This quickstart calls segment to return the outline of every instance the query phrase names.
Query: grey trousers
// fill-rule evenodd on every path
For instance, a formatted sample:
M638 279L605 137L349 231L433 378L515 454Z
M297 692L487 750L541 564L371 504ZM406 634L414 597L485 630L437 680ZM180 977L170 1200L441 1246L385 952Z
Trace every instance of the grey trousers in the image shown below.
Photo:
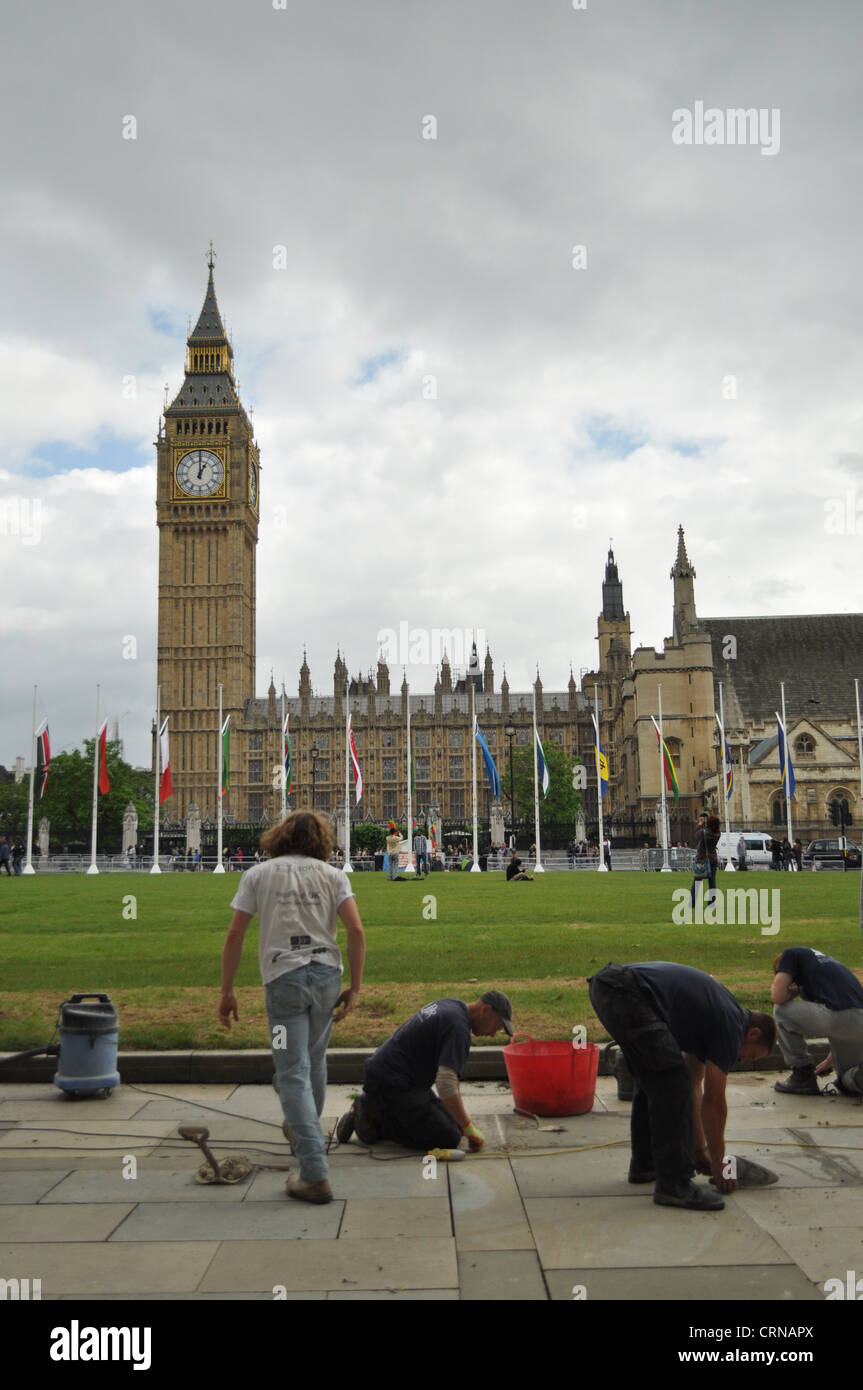
M774 1006L774 1017L777 1027L778 1040L786 1065L793 1068L802 1068L812 1064L812 1058L805 1039L826 1036L831 1049L835 1072L844 1082L847 1072L853 1072L863 1061L863 1009L831 1010L822 1004L796 999L784 1004Z

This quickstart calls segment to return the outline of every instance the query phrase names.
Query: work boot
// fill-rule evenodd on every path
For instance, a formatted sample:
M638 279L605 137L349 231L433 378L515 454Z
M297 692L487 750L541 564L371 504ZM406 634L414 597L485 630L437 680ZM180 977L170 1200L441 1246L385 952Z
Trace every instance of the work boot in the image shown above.
M720 1194L705 1186L697 1186L690 1181L665 1190L659 1188L655 1189L653 1201L657 1204L701 1211L714 1211L724 1209L725 1203Z
M803 1067L793 1068L788 1078L783 1082L776 1082L774 1088L777 1092L798 1095L817 1096L821 1093L815 1073L814 1065L810 1064Z
M345 1114L341 1116L336 1125L335 1132L335 1137L340 1145L345 1144L350 1140L355 1128L355 1119L354 1106L351 1106L350 1110Z
M637 1185L641 1184L654 1183L656 1179L656 1172L650 1168L637 1166L634 1161L631 1161L628 1176L628 1183Z
M298 1174L290 1173L286 1182L286 1191L288 1196L314 1204L327 1204L334 1199L328 1179L324 1179L314 1183L305 1182Z
M369 1099L366 1094L362 1093L356 1097L352 1108L354 1129L361 1144L366 1145L373 1144L381 1139L381 1131L377 1108Z
M863 1093L863 1062L855 1067L846 1070L840 1077L837 1072L837 1087L841 1093L859 1098Z
M292 1156L296 1154L296 1143L294 1135L287 1125L287 1121L284 1121L282 1127L283 1134L288 1142Z

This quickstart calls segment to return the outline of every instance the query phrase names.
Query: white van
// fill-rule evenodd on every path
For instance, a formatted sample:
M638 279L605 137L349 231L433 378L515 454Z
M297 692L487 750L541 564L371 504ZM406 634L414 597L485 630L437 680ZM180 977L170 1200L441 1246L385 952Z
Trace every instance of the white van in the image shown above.
M746 846L746 857L747 869L771 868L772 855L769 847L773 837L762 832L744 832L743 836ZM720 868L724 868L730 856L733 865L737 869L737 847L741 832L731 832L730 836L721 833L717 847L717 852Z

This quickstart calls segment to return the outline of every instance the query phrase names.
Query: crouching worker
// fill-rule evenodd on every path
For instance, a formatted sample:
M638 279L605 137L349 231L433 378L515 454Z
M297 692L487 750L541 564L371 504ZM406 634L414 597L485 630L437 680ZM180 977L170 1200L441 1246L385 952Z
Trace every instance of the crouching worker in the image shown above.
M838 1090L851 1095L863 1095L863 987L852 971L842 963L812 948L790 947L775 959L771 993L779 1043L786 1065L793 1069L785 1081L775 1083L775 1091L798 1095L821 1095L816 1077L835 1069ZM827 1035L831 1054L815 1069L806 1040Z
M465 1109L458 1084L464 1073L471 1044L471 1034L489 1037L502 1030L513 1036L511 1003L504 993L491 989L470 1005L458 999L445 998L426 1005L382 1044L365 1064L364 1090L338 1124L336 1134L340 1143L346 1143L354 1132L364 1146L388 1139L408 1148L425 1152L434 1148L456 1148L464 1135L473 1151L483 1148L484 1137Z
M241 958L244 935L255 912L259 917L259 961L264 984L278 1091L285 1119L284 1129L300 1162L300 1175L290 1174L286 1186L289 1197L320 1204L332 1201L324 1139L319 1119L324 1107L326 1087L326 1050L332 1027L350 1013L360 991L365 951L364 930L347 876L328 862L333 846L331 831L313 812L295 811L263 835L261 843L269 858L245 872L232 904L234 912L224 949L219 1019L228 1028L239 1017L234 982ZM338 916L346 928L351 982L347 990L342 988L342 962L336 933Z

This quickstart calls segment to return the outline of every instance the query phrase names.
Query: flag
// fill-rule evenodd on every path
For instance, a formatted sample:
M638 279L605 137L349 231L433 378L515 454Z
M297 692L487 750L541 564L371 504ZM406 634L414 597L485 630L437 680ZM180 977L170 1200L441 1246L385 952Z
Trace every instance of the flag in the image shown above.
M537 764L539 781L542 788L543 797L547 796L550 785L550 778L541 743L535 722L534 724L534 732L536 744Z
M110 784L108 775L106 755L107 733L107 719L101 727L99 734L99 764L98 789L100 794L105 795L110 792Z
M781 774L780 781L788 799L795 797L795 778L789 750L787 744L787 735L780 717L777 712L778 739L780 770Z
M221 731L222 764L220 790L220 798L224 796L230 785L229 758L229 722L230 716L227 716Z
M431 844L433 852L436 852L437 848L437 841L434 821L433 823L432 821L430 829L430 834Z
M733 759L718 715L715 715L720 733L720 740L723 756L723 762L725 774L725 790L726 800L730 799L731 794L733 787Z
M166 718L160 731L161 765L161 774L159 799L160 805L173 794L173 789L170 766L168 719Z
M657 738L661 746L665 777L666 789L673 792L675 803L679 798L679 786L674 765L666 744L661 738L659 727L654 717L650 716L657 734Z
M601 746L596 716L592 713L591 717L594 726L596 755L598 760L600 791L600 799L604 798L608 787L609 774L607 758Z
M38 783L37 799L42 800L47 784L50 765L50 747L48 726L46 724L43 730L37 735L36 760L36 768Z
M292 790L292 749L288 729L290 715L288 713L285 718L283 734L284 736L284 746L283 750L284 760L284 783L286 794L291 794Z
M356 801L358 804L362 796L363 786L363 780L357 754L352 726L352 720L349 720L349 746L350 756L354 772L356 788Z
M391 817L388 823L390 834L397 833L397 827L393 819Z
M477 722L476 727L476 737L480 746L492 795L499 797L501 793L501 786L498 771Z

